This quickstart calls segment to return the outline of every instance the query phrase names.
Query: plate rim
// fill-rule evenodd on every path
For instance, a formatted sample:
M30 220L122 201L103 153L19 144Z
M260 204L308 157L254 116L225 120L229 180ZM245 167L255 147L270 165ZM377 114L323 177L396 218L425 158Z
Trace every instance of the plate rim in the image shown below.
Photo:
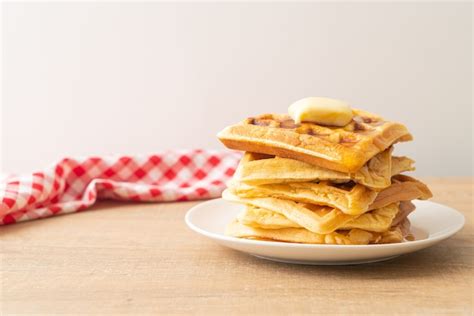
M414 201L415 204L422 203L432 204L444 207L455 213L461 218L461 222L452 229L447 231L443 230L436 233L436 236L430 237L424 239L407 242L398 243L382 244L356 245L313 244L295 243L276 241L266 241L241 238L234 237L207 231L193 224L191 218L194 212L200 208L204 207L208 204L218 203L222 201L229 202L221 198L216 198L196 204L188 210L185 215L185 222L189 228L195 232L212 239L216 239L222 241L239 243L257 246L274 247L282 247L310 249L381 249L379 248L387 249L403 247L412 247L421 246L427 244L431 244L449 238L461 230L465 225L465 216L459 211L449 206L443 204L425 200L421 201Z

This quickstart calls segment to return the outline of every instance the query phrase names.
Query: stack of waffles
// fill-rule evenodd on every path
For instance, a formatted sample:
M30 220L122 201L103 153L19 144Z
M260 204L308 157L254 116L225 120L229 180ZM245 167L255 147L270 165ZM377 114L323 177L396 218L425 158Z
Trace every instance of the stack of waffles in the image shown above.
M414 170L414 161L406 157L392 156L393 145L398 142L409 141L413 138L403 124L387 121L376 115L360 110L353 110L354 118L344 127L330 127L307 122L296 124L290 116L283 114L267 114L247 119L240 123L228 127L219 133L218 137L227 147L245 152L234 177L223 194L224 199L245 205L241 213L227 228L227 235L243 238L302 243L329 244L362 244L395 243L412 238L407 215L415 209L412 199L429 199L432 193L424 183L400 173Z

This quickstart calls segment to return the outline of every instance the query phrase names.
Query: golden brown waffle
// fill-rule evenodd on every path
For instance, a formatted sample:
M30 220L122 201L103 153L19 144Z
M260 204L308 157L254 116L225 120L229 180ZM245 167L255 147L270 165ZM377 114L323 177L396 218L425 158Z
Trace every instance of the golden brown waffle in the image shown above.
M282 215L291 221L308 230L320 234L326 234L342 228L362 228L380 232L387 230L398 211L398 204L392 205L369 212L359 216L348 215L335 208L324 206L297 202L269 197L261 198L243 198L235 195L227 189L223 193L223 198L230 201L253 206L271 211Z
M236 220L227 225L226 234L232 236L241 238L269 240L278 241L298 243L317 244L327 244L350 245L377 243L397 243L403 241L403 235L399 227L394 227L387 231L382 233L374 233L358 229L354 229L347 231L339 231L326 234L320 234L309 231L303 228L264 229L245 225Z
M353 183L341 184L335 184L327 181L323 181L318 183L310 182L294 183L272 184L253 186L235 182L229 188L233 193L241 197L248 198L258 198L271 197L299 202L328 206L339 209L344 213L350 215L359 215L368 211L369 206L373 203L377 196L377 192L369 189L362 185Z
M326 234L334 231L338 228L355 218L355 216L345 214L342 212L333 208L308 204L273 198L242 198L235 195L227 189L223 193L222 197L226 200L243 204L247 204L262 208L267 209L285 216L287 218L305 228L313 232L321 234Z
M292 183L272 184L253 186L234 181L230 183L229 190L237 196L245 198L260 198L271 197L281 199L291 200L297 202L329 206L336 208L349 215L359 215L371 210L377 209L401 201L408 201L416 199L427 199L433 196L426 185L411 177L398 175L393 177L393 184L389 187L379 192L371 190L359 184L350 183L342 184L337 184L326 181L316 183L312 182Z
M398 225L399 224L406 219L409 214L414 211L416 207L415 206L411 201L401 201L399 205L399 211L396 216L393 220L392 222L392 226Z
M374 202L370 205L369 209L376 209L387 205L397 201L409 201L417 199L424 200L431 198L432 194L429 188L425 184L420 181L408 176L404 175L397 175L392 178L393 184L386 189L381 191L377 196Z
M407 157L401 156L403 157L393 156L391 160L391 176L397 175L408 171L414 171L415 169L413 160Z
M360 216L340 227L339 229L343 230L356 229L360 229L372 232L385 232L393 225L393 221L396 216L399 212L399 203L392 203L392 204L379 208L363 214Z
M404 239L408 240L406 241L411 241L415 240L415 236L411 233L410 229L411 227L411 223L408 218L406 218L399 223L400 224L395 225L395 227L398 227Z
M357 172L370 159L396 142L412 140L412 136L403 124L393 122L389 122L378 116L361 110L354 109L354 119L347 125L343 127L331 127L308 123L296 124L287 114L266 114L247 119L241 123L227 127L218 134L218 138L229 148L244 151L268 154L286 158L291 158L329 169L344 172Z
M246 205L245 209L238 215L238 221L245 225L258 228L269 229L294 228L301 228L300 225L290 220L285 216L267 209L260 208L252 205Z
M251 185L274 184L278 183L319 181L330 180L334 182L347 182L352 180L372 189L379 190L390 186L391 182L391 177L402 172L414 170L413 164L413 160L406 157L391 157L392 147L376 155L370 160L359 170L354 174L340 172L316 166L300 161L294 159L284 158L246 152L239 165L238 172L235 173L234 179Z
M385 207L369 212L352 220L337 228L341 230L360 229L375 232L382 232L387 231L390 227L394 225L394 219L399 212L398 202ZM294 228L303 228L299 224L276 212L251 205L247 205L246 209L238 216L238 220L244 224L253 227L267 229Z

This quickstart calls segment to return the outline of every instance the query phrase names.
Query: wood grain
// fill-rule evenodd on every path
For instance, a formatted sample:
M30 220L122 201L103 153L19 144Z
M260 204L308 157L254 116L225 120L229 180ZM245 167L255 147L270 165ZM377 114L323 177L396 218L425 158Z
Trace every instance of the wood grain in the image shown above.
M465 228L454 237L434 247L387 262L355 266L304 266L276 263L262 260L219 246L189 230L183 220L185 212L197 202L152 204L123 204L112 202L103 202L86 212L0 228L1 266L0 310L5 314L117 314L305 314L434 314L471 315L473 311L473 178L431 178L426 180L436 195L433 200L452 206L463 212L467 220Z

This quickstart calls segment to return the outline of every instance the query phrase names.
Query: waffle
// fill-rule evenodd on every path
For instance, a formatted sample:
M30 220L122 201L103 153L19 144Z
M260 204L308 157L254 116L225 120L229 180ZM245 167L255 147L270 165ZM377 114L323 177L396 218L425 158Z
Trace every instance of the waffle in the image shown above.
M397 175L392 178L392 185L378 194L374 202L370 205L369 209L376 209L397 201L410 201L416 199L425 200L431 198L432 194L429 188L425 184L420 181L408 176L404 175Z
M333 208L308 204L273 198L242 198L232 194L228 189L223 192L223 198L229 201L252 205L261 208L270 210L280 214L310 231L321 234L326 234L334 231L339 227L354 219L354 216L344 214L340 211Z
M382 232L387 230L394 225L394 219L398 216L399 210L398 202L387 206L367 213L354 219L339 227L337 229L341 230L360 229L375 232ZM253 227L267 229L294 228L302 228L303 226L291 220L279 213L251 205L248 205L244 211L238 216L239 221L244 224Z
M275 212L265 209L251 205L247 205L243 211L239 214L237 218L239 222L248 226L265 229L297 228L301 228L300 225L290 220L285 216Z
M297 125L287 114L266 114L247 119L240 123L227 127L219 133L218 137L226 147L233 149L272 155L284 158L290 158L302 161L321 167L342 172L357 172L370 159L396 142L412 140L412 137L405 126L399 123L389 122L378 116L361 110L353 109L354 117L350 123L343 127L329 127L305 122Z
M226 189L223 194L223 198L230 201L253 206L261 209L265 209L284 216L289 220L310 231L320 234L327 234L339 229L363 228L375 232L381 232L387 230L398 212L398 203L387 206L358 216L348 215L335 208L324 206L297 202L269 197L261 198L243 198L235 195Z
M407 218L409 214L415 210L415 205L409 201L402 201L404 202L400 202L399 209L399 211L395 217L392 222L392 226L398 225L399 224Z
M226 233L228 235L241 238L278 241L298 243L315 244L361 245L368 244L395 243L402 242L404 236L400 226L396 226L385 232L381 233L376 233L357 229L353 229L346 231L339 231L326 234L320 234L309 231L303 228L266 229L251 227L234 220L227 226Z
M350 215L358 215L367 212L370 204L376 200L377 192L369 189L359 184L347 183L349 184L336 184L326 181L316 183L311 182L299 183L270 184L257 186L251 186L244 184L234 182L229 189L235 194L241 197L248 198L257 198L270 197L289 200L306 203L328 206L339 209L344 213Z
M402 172L414 170L413 164L413 160L406 157L391 157L392 147L376 155L370 160L359 170L355 173L345 173L327 169L293 159L283 158L246 152L239 165L239 171L234 178L239 181L252 185L273 184L279 183L319 181L330 180L334 182L343 182L354 181L374 190L381 190L391 185L391 177Z
M289 200L306 203L329 206L340 210L344 213L350 215L359 215L371 210L381 208L396 202L418 199L427 199L432 196L430 191L426 185L419 181L407 176L398 175L393 177L393 184L389 187L379 192L371 190L362 185L353 183L337 184L326 181L316 183L312 182L272 184L253 186L233 181L229 188L232 192L240 197L247 198L259 198L270 197Z

